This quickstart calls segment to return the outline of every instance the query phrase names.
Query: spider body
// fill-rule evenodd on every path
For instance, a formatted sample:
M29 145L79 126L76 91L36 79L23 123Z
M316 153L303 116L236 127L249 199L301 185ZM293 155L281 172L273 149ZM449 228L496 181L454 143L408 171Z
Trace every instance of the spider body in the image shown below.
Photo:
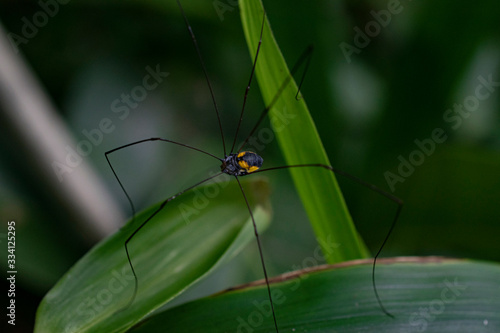
M262 166L263 162L263 158L257 154L253 152L249 151L244 151L237 154L233 153L228 155L222 160L221 171L229 175L236 176L243 176L249 174L258 170Z

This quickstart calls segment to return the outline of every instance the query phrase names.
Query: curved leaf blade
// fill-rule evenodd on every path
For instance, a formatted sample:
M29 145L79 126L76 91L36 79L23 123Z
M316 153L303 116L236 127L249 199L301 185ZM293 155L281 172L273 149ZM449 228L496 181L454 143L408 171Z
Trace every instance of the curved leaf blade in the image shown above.
M336 251L329 251L324 247L323 251L329 263L334 263L371 256L355 228L335 178L332 172L321 168L308 167L290 169L292 177L320 245L332 243L342 244ZM282 91L280 96L270 111L269 116L276 119L281 119L279 114L287 114L287 122L270 121L286 161L290 165L313 163L331 165L322 144L304 99L297 101L295 97L298 90L293 78ZM282 85L291 76L286 63L276 42L266 18L261 47L256 67L256 76L266 105L270 105L272 101L279 92ZM252 59L254 58L259 40L263 15L263 9L261 1L249 0L240 0L240 10L243 27Z
M239 188L235 182L226 183L215 183L188 192L171 202L134 237L130 243L129 250L139 281L137 297L129 308L124 309L133 295L134 281L124 250L124 242L129 236L159 205L155 205L137 215L134 223L129 222L123 229L97 245L69 270L44 298L37 311L35 332L123 332L154 310L168 302L243 249L248 242L254 240L253 226ZM267 182L256 176L242 182L261 232L269 224L271 212L268 200L269 190Z
M495 332L500 330L500 291L498 280L500 273L500 264L430 257L426 258L398 258L382 259L378 267L378 288L385 305L395 318L389 318L382 313L375 299L370 278L371 260L358 260L337 265L317 267L308 272L302 271L293 272L281 277L285 281L272 282L272 288L276 294L274 302L280 332L375 332L395 333L410 332L445 333L466 332ZM169 310L150 318L130 331L135 333L150 332L164 332L166 326L171 332L242 332L263 333L274 332L274 326L266 297L266 290L261 281L258 285L244 287L191 302Z

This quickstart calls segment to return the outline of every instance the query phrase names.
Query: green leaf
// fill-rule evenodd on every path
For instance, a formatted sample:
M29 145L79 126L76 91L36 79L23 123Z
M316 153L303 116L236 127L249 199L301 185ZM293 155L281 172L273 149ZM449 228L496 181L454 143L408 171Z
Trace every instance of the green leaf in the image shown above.
M235 181L206 185L183 194L171 202L136 235L129 244L129 251L138 277L139 285L137 296L131 306L124 309L133 295L134 281L124 250L124 242L129 236L159 205L155 205L137 215L134 223L129 222L123 229L96 246L71 268L42 300L37 312L35 332L123 332L151 312L169 301L239 252L249 242L255 240L252 224L240 190ZM269 190L267 182L255 176L242 181L260 231L264 230L270 221Z
M372 261L368 260L359 260L331 266L320 266L308 272L300 271L282 275L281 281L272 283L273 296L280 332L382 332L386 333L423 332L429 333L464 332L500 332L500 287L498 282L500 267L499 263L491 263L430 257L426 258L394 258L381 260L377 268L378 291L386 307L396 318L390 318L382 313L375 298L370 278ZM170 309L150 318L130 331L135 333L150 332L188 332L243 332L248 333L275 332L273 321L269 308L265 285L261 282L255 286L246 286L201 299Z
M336 252L322 248L328 262L333 263L354 259L369 257L369 252L357 233L335 178L332 172L321 168L307 167L309 168L295 168L290 170L294 182L320 245L327 244L333 242L341 245ZM298 89L293 79L283 90L270 112L271 120L274 116L277 121L271 121L274 130L287 164L292 165L310 163L318 163L331 165L325 152L313 121L306 106L304 99L297 101L295 97ZM284 59L271 31L269 23L266 18L261 47L256 68L256 76L266 105L270 105L285 81L291 76ZM254 59L260 35L263 15L263 9L261 1L249 0L240 0L240 10L243 27L252 59ZM288 115L285 121L280 121L279 113Z

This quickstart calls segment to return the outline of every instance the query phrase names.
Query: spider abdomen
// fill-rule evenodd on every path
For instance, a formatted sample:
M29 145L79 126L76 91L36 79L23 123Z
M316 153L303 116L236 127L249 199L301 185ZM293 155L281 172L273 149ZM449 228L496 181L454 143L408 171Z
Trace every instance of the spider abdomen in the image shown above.
M223 164L221 166L221 171L225 173L230 175L241 176L249 174L258 170L262 166L263 162L262 157L257 154L253 152L248 151L244 151L237 154L230 154L223 160Z

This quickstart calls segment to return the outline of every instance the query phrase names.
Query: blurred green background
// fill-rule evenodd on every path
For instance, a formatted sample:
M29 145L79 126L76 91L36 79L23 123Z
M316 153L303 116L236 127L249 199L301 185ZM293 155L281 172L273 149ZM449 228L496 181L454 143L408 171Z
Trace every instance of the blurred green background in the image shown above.
M313 2L275 0L264 2L274 34L290 67L311 42L316 47L302 90L333 166L390 191L385 172L398 173L399 155L406 159L419 148L414 141L429 139L433 130L441 127L448 137L402 182L395 183L393 193L406 202L401 218L383 256L436 255L499 260L500 210L500 86L457 126L443 119L444 113L474 96L481 77L500 82L500 4L496 1L401 1L396 14L362 47L346 58L339 45L355 45L356 27L364 31L382 10L387 10L389 1L321 1ZM90 165L124 216L130 216L130 208L106 163L104 152L132 141L157 136L191 144L219 155L223 154L211 99L192 43L175 1L70 1L19 49L46 90L74 138L70 146L86 139L81 131L96 129L103 118L110 118L115 128L83 159ZM38 302L63 273L90 248L95 239L75 227L75 217L56 200L36 171L40 162L35 161L12 139L11 130L4 121L0 126L0 214L3 226L0 242L5 249L6 221L16 220L17 289L17 332L31 331ZM187 1L182 1L200 46L221 112L227 143L232 141L252 63L243 35L237 6L227 1ZM150 143L111 155L115 166L139 211L207 176L208 171L220 168L209 159L165 144ZM311 259L317 244L286 171L268 175L274 193L272 201L276 219L262 238L270 276L322 262ZM358 231L374 253L387 233L396 205L358 185L338 178ZM263 277L255 247L251 248L183 299L209 294L234 284ZM170 75L122 120L111 108L113 101L142 83L147 68L158 66ZM21 35L24 23L43 8L36 1L1 1L0 20L6 31ZM264 106L255 81L251 90L241 134L249 132ZM276 141L272 140L259 151L268 167L283 164ZM225 13L217 13L214 4L227 4ZM6 272L6 255L1 255L2 272ZM78 177L78 169L64 177Z

